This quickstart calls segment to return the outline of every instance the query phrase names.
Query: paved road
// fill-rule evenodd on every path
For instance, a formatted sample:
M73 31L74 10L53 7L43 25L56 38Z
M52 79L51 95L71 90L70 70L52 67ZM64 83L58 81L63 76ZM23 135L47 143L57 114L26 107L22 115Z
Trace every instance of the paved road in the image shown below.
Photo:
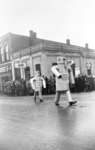
M78 103L76 106L68 107L68 104L66 100L63 102L61 99L60 106L60 107L55 106L54 103L54 96L45 97L44 99L44 103L39 103L35 104L32 97L8 97L0 96L0 150L95 150L95 92L91 92L93 93L74 94L73 97L74 99L78 98Z

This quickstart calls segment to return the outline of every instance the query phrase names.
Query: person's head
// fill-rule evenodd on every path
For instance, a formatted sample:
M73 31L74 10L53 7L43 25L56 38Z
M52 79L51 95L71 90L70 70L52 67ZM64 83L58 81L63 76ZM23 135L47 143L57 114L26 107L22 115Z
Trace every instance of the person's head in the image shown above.
M72 60L67 60L67 64L70 65L74 64L74 61Z
M56 66L57 65L57 61L56 63L52 63L52 66Z
M35 76L40 76L40 71L36 71L35 74Z
M57 58L57 62L58 66L59 64L63 65L67 65L67 61L66 57L60 56L58 56Z

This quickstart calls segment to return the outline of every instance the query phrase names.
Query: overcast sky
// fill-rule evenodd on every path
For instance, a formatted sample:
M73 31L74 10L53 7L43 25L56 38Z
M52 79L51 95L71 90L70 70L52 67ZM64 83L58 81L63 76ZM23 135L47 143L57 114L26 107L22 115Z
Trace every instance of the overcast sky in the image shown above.
M89 47L95 49L95 0L3 0L1 1L0 2L0 36L9 32L26 35L29 35L29 30L33 30L38 33L37 34L38 38L42 38L56 41L65 42L68 37L70 39L72 44L83 46L86 44L84 43L89 43Z

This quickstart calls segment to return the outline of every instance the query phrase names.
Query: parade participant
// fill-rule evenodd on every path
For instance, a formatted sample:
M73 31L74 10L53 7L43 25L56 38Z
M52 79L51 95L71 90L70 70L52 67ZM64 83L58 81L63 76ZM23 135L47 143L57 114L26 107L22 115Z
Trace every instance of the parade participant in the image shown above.
M71 60L67 60L67 67L69 75L69 84L74 85L75 83L74 74L72 68L72 67L74 64L75 63Z
M34 91L34 100L36 103L36 98L37 94L38 94L40 102L43 102L42 91L42 87L45 88L46 88L46 84L44 78L41 76L39 70L38 72L37 70L35 75L31 80L30 78L30 82Z
M61 94L66 94L69 104L69 106L70 106L74 105L77 101L72 100L72 99L69 87L69 78L70 80L69 75L74 75L72 74L72 70L69 63L67 63L67 59L64 57L60 56L58 57L57 58L57 65L53 66L51 69L53 73L56 77L56 89L55 104L58 105L59 105L60 98ZM72 82L74 82L74 78L72 80ZM72 79L73 76L71 76Z

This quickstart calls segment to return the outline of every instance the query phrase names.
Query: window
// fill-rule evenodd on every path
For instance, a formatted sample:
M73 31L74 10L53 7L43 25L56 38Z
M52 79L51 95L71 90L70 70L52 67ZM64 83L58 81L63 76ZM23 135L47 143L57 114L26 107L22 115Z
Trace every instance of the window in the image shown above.
M15 68L15 80L20 80L21 78L20 68Z
M1 46L0 48L0 63L2 63L2 59L1 50Z
M88 68L87 73L88 76L91 75L91 69L89 69Z
M41 65L40 64L36 64L35 66L35 70L40 72L41 74Z
M29 80L30 78L30 67L27 66L25 69L25 79Z
M5 60L4 52L4 48L2 46L1 48L1 52L2 62L6 61Z
M5 47L5 56L6 60L9 60L9 54L8 47L8 43Z
M87 63L86 65L87 69L87 74L89 77L92 73L92 64L91 63Z

